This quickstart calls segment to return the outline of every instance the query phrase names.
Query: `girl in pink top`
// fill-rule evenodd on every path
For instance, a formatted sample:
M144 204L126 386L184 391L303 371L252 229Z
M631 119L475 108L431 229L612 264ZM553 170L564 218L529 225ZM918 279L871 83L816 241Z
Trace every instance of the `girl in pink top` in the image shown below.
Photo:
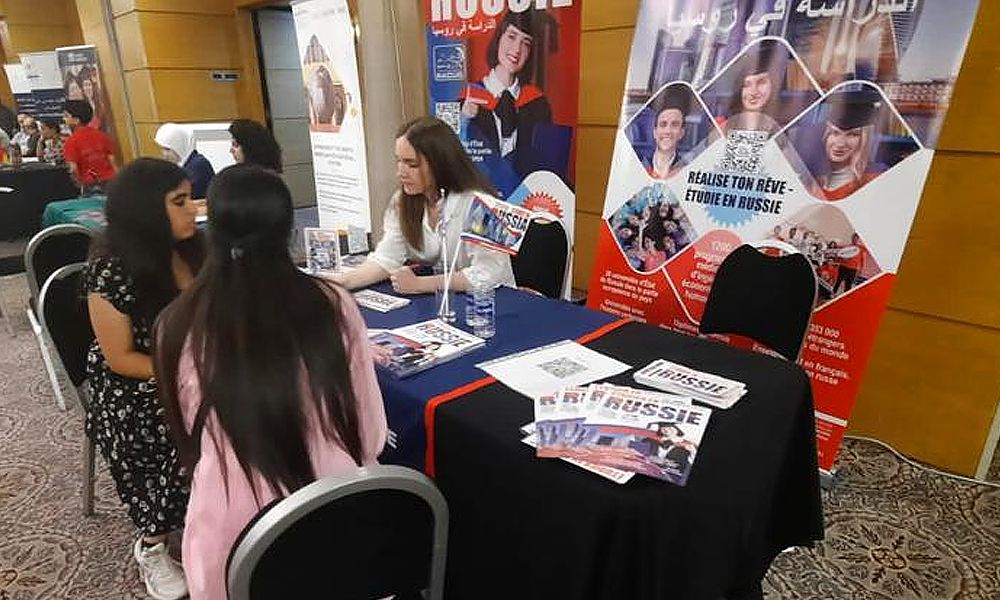
M220 172L208 192L210 252L204 268L190 288L165 311L158 326L156 363L163 404L180 451L192 471L191 495L186 516L182 554L191 600L226 600L226 562L236 536L263 507L321 477L350 471L361 465L374 463L385 442L387 427L382 399L376 380L364 323L349 293L331 284L304 274L294 266L287 250L292 223L292 205L289 191L278 176L255 166L239 165Z

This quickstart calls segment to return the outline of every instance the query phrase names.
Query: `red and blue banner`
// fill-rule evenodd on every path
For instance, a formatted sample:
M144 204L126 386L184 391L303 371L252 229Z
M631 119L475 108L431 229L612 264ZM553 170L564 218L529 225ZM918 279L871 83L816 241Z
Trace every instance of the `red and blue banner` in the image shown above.
M575 140L578 106L581 0L424 0L429 72L430 113L450 124L460 137L468 153L506 202L557 218L573 240L575 209Z
M800 361L813 382L820 466L828 471L833 466L906 243L978 7L976 0L646 0L640 2L589 298L592 307L696 335L717 266L737 245L768 240L784 242L806 256L816 272L820 288ZM754 342L732 336L730 343L759 349Z

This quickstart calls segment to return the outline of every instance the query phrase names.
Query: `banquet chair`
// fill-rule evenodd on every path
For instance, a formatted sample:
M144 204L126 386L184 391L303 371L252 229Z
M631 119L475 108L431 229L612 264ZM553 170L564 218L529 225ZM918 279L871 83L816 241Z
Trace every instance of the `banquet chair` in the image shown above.
M227 566L227 587L230 600L257 600L283 597L296 598L334 597L343 600L380 598L396 594L396 599L411 598L443 599L449 509L442 495L428 478L417 471L400 466L371 465L345 475L323 478L306 486L261 512L244 530L234 544Z
M61 224L46 228L31 238L25 250L24 260L30 294L27 315L39 345L48 377L59 407L65 411L66 405L45 338L44 330L38 317L37 306L40 289L52 273L62 266L86 260L91 241L95 234L92 230L77 224Z
M525 234L518 254L510 258L517 286L529 292L535 292L550 298L562 298L569 284L569 271L571 259L572 247L567 233L562 222L554 216L547 214L535 213Z
M736 334L748 337L767 346L789 361L798 359L815 303L817 291L816 275L808 260L800 252L788 253L778 256L769 255L745 243L728 255L721 263L715 276L699 328L700 333Z
M76 398L85 413L89 405L90 396L86 373L87 354L94 337L86 302L81 290L81 279L86 263L75 263L61 267L52 273L43 285L39 295L38 310L42 325L53 345L57 363L68 375ZM84 432L83 439L84 454L83 473L83 515L88 516L93 515L94 495L94 469L95 445Z

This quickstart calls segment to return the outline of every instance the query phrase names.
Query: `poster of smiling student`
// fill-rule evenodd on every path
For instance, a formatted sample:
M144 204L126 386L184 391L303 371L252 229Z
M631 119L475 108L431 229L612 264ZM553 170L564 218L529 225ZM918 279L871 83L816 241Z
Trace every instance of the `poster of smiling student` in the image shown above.
M501 199L537 213L546 213L560 220L572 244L574 233L575 199L575 137L578 107L581 0L424 0L429 72L430 113L445 121L458 133L470 157L494 187Z
M921 195L978 6L978 0L642 0L639 6L588 304L592 307L696 335L718 264L741 243L780 242L786 250L803 253L817 275L818 295L799 361L812 380L820 467L830 471L838 452ZM715 336L735 345L769 352L751 340L736 336Z

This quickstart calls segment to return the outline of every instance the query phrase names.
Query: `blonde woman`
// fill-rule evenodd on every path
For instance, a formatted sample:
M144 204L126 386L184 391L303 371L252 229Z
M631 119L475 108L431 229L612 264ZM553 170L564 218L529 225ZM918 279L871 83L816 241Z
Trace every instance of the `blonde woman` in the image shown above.
M871 170L871 146L875 128L874 124L879 114L879 103L871 101L865 92L847 92L835 96L831 101L830 115L823 134L823 146L829 169L817 179L811 190L815 196L829 201L845 199L879 174Z

